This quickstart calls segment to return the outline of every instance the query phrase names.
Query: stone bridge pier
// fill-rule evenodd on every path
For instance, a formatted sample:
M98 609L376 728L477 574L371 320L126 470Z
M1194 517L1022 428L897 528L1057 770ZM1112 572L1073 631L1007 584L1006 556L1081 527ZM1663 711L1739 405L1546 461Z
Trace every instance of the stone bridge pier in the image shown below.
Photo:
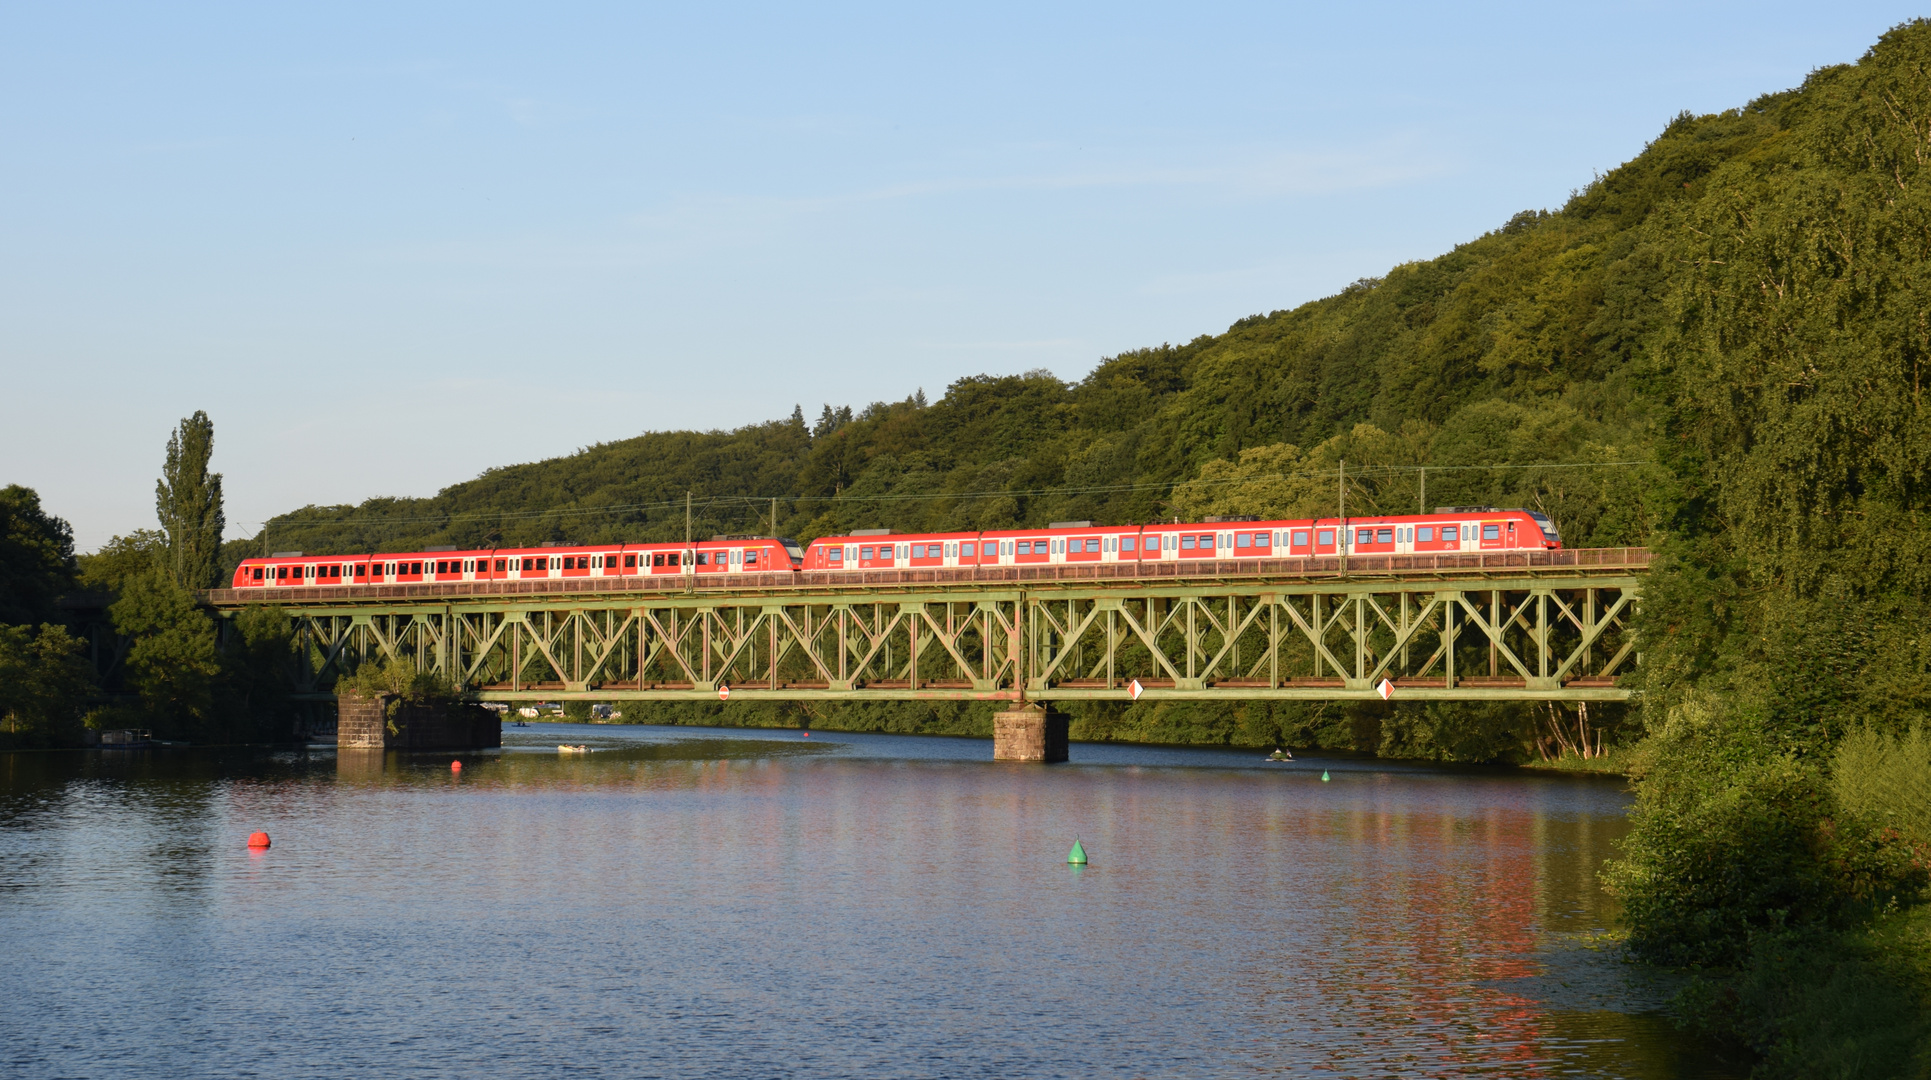
M1054 763L1068 761L1069 734L1069 716L1040 705L1021 705L994 715L994 760Z

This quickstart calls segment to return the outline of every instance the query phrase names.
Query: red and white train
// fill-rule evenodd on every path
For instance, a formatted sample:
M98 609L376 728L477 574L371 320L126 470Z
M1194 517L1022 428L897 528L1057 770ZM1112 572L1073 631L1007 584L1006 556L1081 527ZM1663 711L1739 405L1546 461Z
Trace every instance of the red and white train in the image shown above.
M243 561L233 580L235 588L626 577L807 571L844 572L902 568L1184 562L1199 560L1285 559L1322 556L1548 550L1562 547L1556 528L1544 514L1525 510L1457 506L1425 515L1283 521L1221 519L1192 524L1098 527L1089 522L1063 522L1041 529L895 535L883 530L820 538L802 549L795 540L764 537L721 537L687 544L591 545L314 556L292 551Z

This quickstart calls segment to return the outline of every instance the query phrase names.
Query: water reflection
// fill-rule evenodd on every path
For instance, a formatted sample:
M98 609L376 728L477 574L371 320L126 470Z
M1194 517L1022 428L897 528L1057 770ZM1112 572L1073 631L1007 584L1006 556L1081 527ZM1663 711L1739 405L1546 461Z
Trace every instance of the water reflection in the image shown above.
M509 731L502 751L460 755L143 753L108 762L102 755L0 755L0 930L16 952L0 1026L10 1069L26 1075L251 1072L281 1075L547 1075L572 1070L715 1076L1222 1076L1230 1074L1731 1076L1651 1011L1661 993L1590 941L1614 916L1594 876L1623 827L1621 787L1598 780L1428 769L1334 759L1278 767L1245 753L1076 746L1073 766L998 766L979 741L547 725ZM271 852L249 856L241 840L257 826L275 835ZM1063 861L1076 834L1093 860L1081 869ZM117 1002L113 1024L96 1021L100 1001ZM592 746L589 754L557 754L558 742ZM276 1037L238 1038L238 1024Z

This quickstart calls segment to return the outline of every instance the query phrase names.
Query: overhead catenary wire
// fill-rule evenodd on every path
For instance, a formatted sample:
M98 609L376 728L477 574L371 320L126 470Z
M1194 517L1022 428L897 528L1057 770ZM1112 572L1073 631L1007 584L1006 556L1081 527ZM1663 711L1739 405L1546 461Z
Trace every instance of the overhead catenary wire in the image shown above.
M292 519L284 515L254 524L261 528L278 521L282 526L387 526L411 524L451 524L467 521L508 522L676 509L682 507L709 509L737 505L785 502L796 503L879 503L958 500L982 498L1026 498L1168 490L1183 486L1246 484L1294 480L1324 480L1334 475L1325 469L1254 476L1218 477L1143 483L1015 490L995 489L984 491L813 495L716 495L697 503L689 492L685 498L587 507L564 507L524 511L484 511L403 517L331 518ZM1408 473L1633 467L1653 464L1645 459L1598 462L1536 463L1501 463L1470 465L1400 465L1356 466L1349 471L1352 479Z

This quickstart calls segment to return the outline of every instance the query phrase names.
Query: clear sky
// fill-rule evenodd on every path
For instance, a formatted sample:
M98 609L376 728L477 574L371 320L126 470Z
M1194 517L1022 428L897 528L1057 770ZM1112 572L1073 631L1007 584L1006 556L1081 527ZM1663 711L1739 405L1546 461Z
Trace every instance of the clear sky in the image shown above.
M116 533L154 524L153 488L169 430L195 408L214 418L232 537L287 508L430 492L483 471L657 428L727 428L833 405L939 395L955 377L1042 368L1077 379L1105 355L1219 331L1241 316L1293 306L1485 232L1521 209L1559 206L1573 188L1634 155L1678 111L1714 112L1799 83L1812 68L1855 60L1887 28L1916 13L1898 3L1585 4L927 5L0 4L0 481L33 485L89 551Z

